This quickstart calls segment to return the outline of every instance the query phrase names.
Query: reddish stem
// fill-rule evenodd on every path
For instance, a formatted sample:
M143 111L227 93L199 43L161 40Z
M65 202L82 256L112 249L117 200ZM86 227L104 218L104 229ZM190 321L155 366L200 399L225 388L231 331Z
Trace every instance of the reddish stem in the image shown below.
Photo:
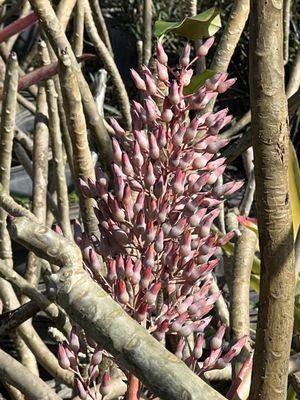
M127 394L126 395L126 400L139 400L139 397L140 383L137 377L132 374L130 374L129 377Z
M5 41L9 38L20 32L28 27L32 25L37 21L37 17L34 12L22 18L18 19L12 23L8 25L3 29L0 32L0 43L4 42Z

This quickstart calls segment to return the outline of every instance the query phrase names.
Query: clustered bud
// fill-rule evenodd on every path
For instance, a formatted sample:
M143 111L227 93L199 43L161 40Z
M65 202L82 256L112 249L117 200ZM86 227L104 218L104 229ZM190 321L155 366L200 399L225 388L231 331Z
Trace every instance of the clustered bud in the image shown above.
M176 355L181 358L187 337L194 333L196 337L195 347L188 363L192 365L202 356L203 332L212 319L209 314L221 293L208 293L212 283L211 273L218 263L216 256L220 247L233 237L233 233L220 237L211 229L220 211L220 204L230 195L241 187L242 182L229 182L218 185L218 178L223 174L226 167L224 158L219 157L218 151L227 144L229 140L219 139L218 132L231 121L227 108L216 113L209 112L199 116L197 112L203 110L211 99L228 89L236 80L227 78L227 73L219 73L209 79L193 94L185 95L185 87L189 84L193 74L192 65L198 59L206 55L213 42L211 37L199 48L195 58L190 62L190 45L185 47L180 58L178 70L168 67L168 58L161 43L157 43L156 53L157 61L156 76L144 65L139 72L131 70L132 78L136 86L141 92L142 101L132 103L132 136L128 136L115 119L110 122L116 134L112 144L114 159L112 168L114 176L114 190L109 191L107 178L101 169L97 172L97 181L80 182L84 196L95 198L97 205L95 212L99 222L100 237L89 238L84 234L74 234L83 252L85 264L92 275L99 270L96 253L102 256L107 266L107 275L103 280L104 287L127 312L153 334L157 340L163 341L166 335L176 335L180 337ZM226 329L221 325L211 343L211 354L204 362L200 372L226 365L237 352L234 347L222 356L222 339ZM165 93L161 90L162 84L166 88ZM189 122L188 115L194 115Z

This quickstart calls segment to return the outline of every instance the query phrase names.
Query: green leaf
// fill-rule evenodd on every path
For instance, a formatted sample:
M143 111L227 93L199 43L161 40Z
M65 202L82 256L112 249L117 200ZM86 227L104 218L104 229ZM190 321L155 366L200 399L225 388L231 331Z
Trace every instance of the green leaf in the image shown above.
M258 276L260 275L252 274L251 273L250 284L251 289L252 289L257 293L259 293L260 281L260 277Z
M298 161L296 153L293 145L291 141L289 143L289 153L288 172L289 194L292 212L294 233L294 239L296 238L297 234L300 224L300 173Z
M154 35L158 38L167 33L172 32L180 36L182 36L188 39L196 40L205 37L209 37L214 35L221 27L221 21L219 13L216 8L210 8L204 12L193 17L186 17L183 21L179 22L169 22L160 20L156 21L154 29Z
M202 73L192 78L190 84L184 88L183 93L184 95L188 95L193 93L197 91L196 90L204 84L206 80L210 78L216 74L216 72L208 69L209 70L206 70Z

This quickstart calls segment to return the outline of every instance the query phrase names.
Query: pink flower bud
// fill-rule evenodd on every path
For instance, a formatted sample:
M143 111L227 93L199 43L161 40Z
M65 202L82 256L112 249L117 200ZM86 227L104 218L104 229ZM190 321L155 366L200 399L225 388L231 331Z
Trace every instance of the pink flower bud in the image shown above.
M125 275L129 280L132 277L133 273L133 265L132 261L130 257L127 257L125 261Z
M212 185L216 182L220 175L221 176L223 174L226 168L226 165L224 165L217 168L210 174L208 180L207 179L207 184Z
M156 46L156 55L157 59L161 64L166 65L167 65L168 59L168 57L164 50L163 46L162 46L161 42L157 41Z
M147 315L148 309L149 307L147 303L141 303L137 310L135 314L135 319L139 322L141 322L145 320Z
M175 150L170 157L169 162L169 166L171 170L176 170L178 167L180 162L181 150L180 148L179 148Z
M183 217L173 226L169 234L170 237L175 238L181 235L183 232L187 224L187 219L184 217Z
M157 139L157 142L160 148L165 147L167 143L167 139L166 134L167 131L165 126L159 126L159 131Z
M155 249L155 251L158 253L162 252L164 247L164 233L162 229L159 229L156 236L155 241L155 245L154 243Z
M146 225L146 230L143 237L145 241L146 246L147 245L154 241L156 235L157 229L156 225L155 227L153 221L149 221Z
M184 193L185 177L185 173L181 170L177 170L175 174L173 183L172 188L173 194L176 195L181 195Z
M119 124L116 119L112 118L110 120L111 125L114 130L117 137L123 138L125 135L125 131Z
M174 332L178 332L179 330L187 319L188 319L188 314L186 313L182 314L170 325L170 331Z
M142 132L138 131L135 130L134 132L133 130L133 134L138 143L141 150L147 153L149 149L149 145L148 140L144 134Z
M117 297L119 302L123 304L127 304L129 301L129 295L127 291L125 281L121 279L117 281Z
M195 117L191 122L188 127L184 135L183 141L184 143L188 143L194 139L197 133L197 130L199 125L199 121L198 117Z
M153 166L150 160L149 159L146 165L145 175L144 180L146 187L149 188L154 185L154 184L156 180L153 170Z
M137 89L144 91L146 91L146 86L145 82L141 77L134 69L130 69L131 75Z
M160 151L155 137L154 134L150 133L149 136L149 153L151 157L155 160L159 159L160 153Z
M200 57L205 57L208 53L209 49L210 49L214 42L214 37L209 37L197 50L197 56Z
M66 353L65 346L61 343L59 343L58 350L58 361L61 368L65 369L69 369L70 367L70 361Z
M154 266L154 258L155 254L154 243L153 243L146 249L145 253L144 264L146 267L150 267L153 268Z
M222 344L222 340L225 333L226 327L225 325L221 325L217 331L214 337L211 339L210 346L212 350L216 350L220 348L221 348Z
M105 396L109 394L111 390L110 383L111 385L111 380L110 376L106 371L103 376L102 381L100 386L100 390L99 390L102 396Z
M193 71L192 69L188 69L190 70L186 70L183 74L182 72L182 75L181 79L183 87L185 87L189 85L191 81L193 75Z
M79 396L81 400L86 400L88 395L88 394L87 390L85 386L81 381L79 378L75 377L74 381L74 385Z
M140 192L138 195L135 203L133 209L136 215L137 214L144 209L144 205L145 196L144 192Z
M127 235L126 232L119 227L115 224L112 224L111 228L111 232L116 242L120 245L125 245L127 244L129 240Z
M122 255L118 255L116 261L116 271L118 279L124 279L125 277L124 261Z
M223 357L222 357L225 363L228 363L235 357L239 354L247 342L248 341L248 337L249 336L245 335L236 342Z
M142 275L141 282L141 286L143 289L147 289L150 283L152 273L152 269L151 267L147 267L143 270Z
M168 98L170 102L172 105L176 105L180 102L181 98L180 97L178 83L175 81L173 81L170 86L169 90L169 94Z
M182 314L186 312L191 304L192 304L194 299L192 295L190 296L189 296L178 306L177 310L179 314Z
M230 79L220 84L219 84L217 89L218 93L223 93L228 90L228 88L232 86L236 81L236 79L234 78L232 79Z
M80 346L79 338L77 333L77 329L76 326L73 326L70 335L70 341L69 341L71 349L72 349L75 354L77 354L79 350Z
M157 87L152 77L151 77L147 74L145 74L145 78L146 86L147 91L150 96L154 96L157 92Z
M220 213L220 209L216 209L212 211L206 216L206 217L202 219L201 224L197 229L197 233L201 236L199 237L208 237L210 234L211 226L214 220Z
M166 83L167 84L169 79L168 70L166 66L158 62L157 61L156 68L157 66L157 71L158 79L164 83Z
M115 163L116 162L120 164L122 160L122 151L118 142L115 138L112 138L112 146Z
M162 175L160 175L158 179L156 181L154 185L153 190L155 196L158 200L163 194L164 190L164 180Z
M131 282L135 285L139 283L141 278L141 274L142 265L141 260L137 260L134 264L133 274L131 278Z
M168 320L164 320L159 326L155 332L153 334L155 338L159 341L162 341L165 335L165 334L169 327L169 322Z
M117 277L116 270L116 261L114 259L110 259L107 264L108 270L108 272L107 279L110 284L112 284L116 281Z
M120 207L117 200L115 199L113 199L111 206L112 214L113 216L115 221L121 222L125 220L125 214L124 210Z
M124 173L128 176L132 176L134 175L134 171L131 163L127 154L128 153L123 152L122 155L122 169Z
M187 257L191 252L191 233L192 232L188 231L184 234L182 241L182 243L180 246L180 253L182 256L183 257Z
M88 184L80 178L79 179L79 186L81 191L84 196L84 197L88 198L92 198L93 196Z
M193 352L193 356L197 361L200 357L201 358L203 352L204 336L200 334L199 336L198 334Z
M186 45L183 50L181 55L179 61L180 66L184 68L187 67L190 62L190 51L191 49L189 44L186 44Z
M184 358L183 357L183 351L186 343L186 339L182 338L179 339L181 340L179 340L175 354L175 356L176 356L180 359Z
M152 123L156 121L158 116L156 110L156 108L153 101L148 99L146 99L145 102L145 107L147 118L147 122L151 124Z
M156 282L151 285L151 287L146 293L144 297L144 301L150 306L154 304L156 300L158 294L161 288L161 282Z
M230 232L228 233L224 236L222 238L218 238L218 246L222 246L224 245L232 239L235 235L235 233L234 232Z
M183 138L185 134L186 130L186 125L184 121L183 125L182 123L179 128L173 136L172 139L172 143L176 146L180 147L181 146L183 142Z
M102 359L103 351L102 353L102 349L98 344L94 351L91 361L91 365L99 365L101 363Z
M166 122L167 123L171 122L171 121L173 117L173 113L171 109L167 108L162 111L161 116L162 121Z
M193 164L193 168L198 169L203 169L207 164L212 157L213 159L214 154L206 153L205 153L201 155L195 158L194 157Z
M144 163L144 159L142 154L140 148L138 141L135 141L134 143L132 160L132 164L134 168L138 171L140 170Z
M90 365L88 372L89 374L89 382L93 382L98 378L99 374L99 369L98 365Z

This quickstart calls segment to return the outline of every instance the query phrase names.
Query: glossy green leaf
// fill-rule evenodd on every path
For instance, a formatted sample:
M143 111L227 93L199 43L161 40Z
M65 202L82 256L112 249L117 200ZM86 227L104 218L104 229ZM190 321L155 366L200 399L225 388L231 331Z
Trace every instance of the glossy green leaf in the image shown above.
M214 35L221 27L221 21L220 17L219 12L216 8L210 8L204 12L193 17L186 17L183 21L179 22L169 22L160 20L156 21L154 29L154 35L158 38L165 34L169 32L173 32L177 35L182 36L188 39L196 40L205 37L209 37Z
M193 77L189 85L185 87L183 91L184 95L188 95L193 93L197 91L197 89L203 85L207 79L208 79L215 75L216 73L215 71L211 70L207 69L209 70L206 70L202 73L198 75Z

